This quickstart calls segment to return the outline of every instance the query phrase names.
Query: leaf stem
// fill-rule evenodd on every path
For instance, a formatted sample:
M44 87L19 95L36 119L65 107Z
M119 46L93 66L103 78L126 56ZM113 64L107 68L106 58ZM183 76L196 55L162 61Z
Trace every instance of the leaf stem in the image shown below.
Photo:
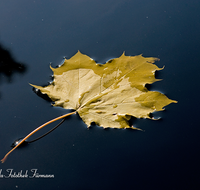
M30 143L32 143L44 137L50 133L57 128L65 121L66 117L64 118L63 119L63 120L53 128L49 131L37 138L33 140L27 141L25 142Z
M26 140L32 135L36 132L38 131L47 125L58 120L66 117L76 113L76 111L69 113L66 114L53 119L45 123L34 130L25 137L18 143L20 144L18 144L12 149L7 153L1 161L3 163L4 163L9 154L12 152L18 147Z

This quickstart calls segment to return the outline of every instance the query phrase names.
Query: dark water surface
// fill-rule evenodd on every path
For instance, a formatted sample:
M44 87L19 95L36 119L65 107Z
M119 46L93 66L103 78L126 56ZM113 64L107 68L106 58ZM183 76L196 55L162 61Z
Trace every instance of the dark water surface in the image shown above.
M24 136L37 127L47 121L68 112L64 109L52 107L51 103L37 96L28 83L46 85L51 79L52 71L48 68L51 61L53 67L61 63L64 56L70 58L79 50L93 58L98 62L105 63L108 59L118 57L125 51L127 55L138 55L159 57L160 61L156 63L159 67L165 66L165 69L157 73L157 77L164 79L150 86L150 90L157 90L163 92L171 99L178 100L178 104L170 104L164 112L154 114L162 119L158 121L139 119L135 120L135 126L142 128L145 132L111 129L105 130L99 127L95 126L88 130L82 120L76 115L69 117L65 123L46 137L32 144L16 149L0 167L0 189L47 189L51 190L58 189L79 190L136 189L176 189L199 189L199 178L200 160L199 151L200 144L199 137L199 99L200 39L199 35L200 31L200 2L196 0L187 1L157 0L152 1L142 0L135 1L127 0L60 0L56 1L48 0L25 1L1 0L0 5L0 152L1 159L9 151L14 140ZM13 173L22 171L24 175L27 170L29 177L20 178L8 177L7 169L13 169ZM32 174L31 169L40 174L52 174L55 178L30 178ZM43 134L47 129L37 134ZM50 125L48 129L55 125Z

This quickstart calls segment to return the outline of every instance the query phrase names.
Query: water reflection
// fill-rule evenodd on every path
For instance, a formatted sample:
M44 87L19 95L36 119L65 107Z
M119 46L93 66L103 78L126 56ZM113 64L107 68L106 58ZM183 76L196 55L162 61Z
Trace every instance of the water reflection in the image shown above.
M10 52L4 48L3 47L0 43L0 84L2 80L1 80L3 76L5 76L8 82L12 82L12 75L17 72L20 73L24 73L26 70L27 69L25 65L21 63L15 61L12 56Z

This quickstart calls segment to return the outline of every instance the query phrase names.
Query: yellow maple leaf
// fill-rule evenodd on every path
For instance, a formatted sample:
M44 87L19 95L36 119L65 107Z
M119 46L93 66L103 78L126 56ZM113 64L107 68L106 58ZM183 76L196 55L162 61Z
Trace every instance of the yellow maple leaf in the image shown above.
M37 128L21 140L18 143L14 148L7 153L1 161L4 162L9 154L19 146L33 134L45 126L53 122L66 117L77 112L89 128L92 122L94 122L98 125L105 128L126 128L139 129L132 126L130 126L128 122L132 116L139 118L147 118L152 119L149 114L155 111L162 111L163 107L171 103L176 103L177 101L169 99L162 93L154 91L150 91L144 86L147 85L159 80L155 78L155 71L163 69L152 63L159 59L151 57L146 58L141 55L135 56L126 56L123 54L118 58L113 59L104 64L97 64L94 60L78 51L72 58L64 60L64 64L57 68L51 68L54 74L54 81L49 85L45 87L35 85L31 85L39 90L43 93L48 95L54 103L54 106L59 106L68 109L73 109L75 111L56 118L44 124Z
M76 110L80 116L87 125L89 127L92 122L95 122L96 124L105 128L130 128L128 121L131 115L138 118L147 118L151 119L150 113L163 110L163 107L171 103L176 101L168 99L164 94L154 91L148 91L144 84L150 84L159 80L155 78L155 70L162 70L152 63L159 59L155 58L146 58L141 55L135 56L125 56L123 53L120 57L111 60L105 64L97 64L94 60L78 51L73 57L68 60L66 59L63 65L57 68L51 68L54 73L54 81L48 86L44 87L33 85L32 86L38 89L43 93L47 94L55 103L54 106L59 106L68 109Z

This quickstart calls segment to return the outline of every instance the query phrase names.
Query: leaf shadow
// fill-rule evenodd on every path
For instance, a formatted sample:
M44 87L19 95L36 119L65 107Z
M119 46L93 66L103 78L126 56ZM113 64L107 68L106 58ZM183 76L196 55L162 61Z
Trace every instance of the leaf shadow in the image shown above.
M52 102L52 101L47 94L40 93L42 92L36 88L33 87L32 89L35 94L48 102Z

